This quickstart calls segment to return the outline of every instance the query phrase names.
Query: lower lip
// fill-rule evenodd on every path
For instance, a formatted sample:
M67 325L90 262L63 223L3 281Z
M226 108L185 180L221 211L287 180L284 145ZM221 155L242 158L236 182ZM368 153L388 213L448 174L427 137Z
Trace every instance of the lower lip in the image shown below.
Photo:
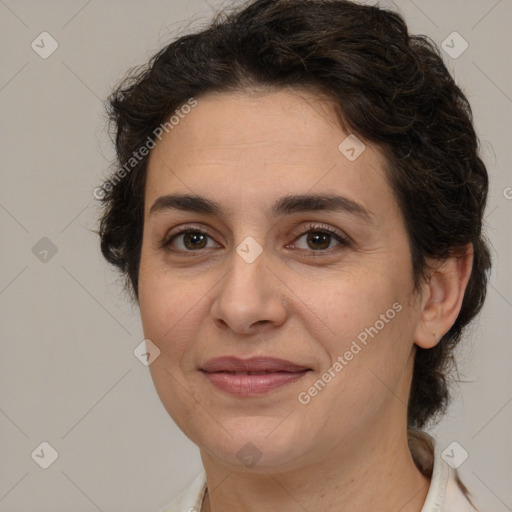
M305 370L300 372L281 372L261 374L237 374L225 372L212 372L214 373L203 372L212 385L225 392L242 397L257 396L264 394L296 381L303 377L309 370Z

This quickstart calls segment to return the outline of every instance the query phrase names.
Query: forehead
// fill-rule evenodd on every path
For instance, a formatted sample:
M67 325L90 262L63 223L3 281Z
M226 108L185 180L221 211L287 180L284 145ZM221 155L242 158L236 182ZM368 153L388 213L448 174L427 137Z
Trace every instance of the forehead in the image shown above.
M383 201L391 194L384 176L384 157L376 148L355 138L340 127L332 102L308 92L288 89L270 92L208 94L197 98L197 105L169 131L150 153L146 186L146 215L157 197L171 193L190 194L213 197L227 203L234 200L237 207L244 205L263 206L264 202L288 194L303 194L307 192L342 192L346 196L358 196L363 200L373 192ZM346 154L347 145L355 150Z
M188 145L192 145L204 152L213 153L237 152L249 155L259 152L260 147L265 147L265 158L269 160L273 155L278 161L282 155L270 152L271 147L292 146L297 152L292 160L301 161L301 156L308 156L311 144L316 148L327 147L332 143L326 136L326 129L340 130L334 113L334 104L307 91L288 89L267 92L209 93L197 99L197 106L181 118L176 126L168 133L164 135L164 140L172 146L177 155L187 150L181 147L181 142L185 141ZM201 154L188 154L187 161L201 160ZM294 155L286 155L287 160Z

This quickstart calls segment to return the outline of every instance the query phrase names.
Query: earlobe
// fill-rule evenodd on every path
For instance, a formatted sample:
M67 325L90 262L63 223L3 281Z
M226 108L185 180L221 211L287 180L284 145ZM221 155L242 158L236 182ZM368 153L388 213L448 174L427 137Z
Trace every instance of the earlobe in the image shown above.
M460 311L468 282L471 274L473 262L473 244L468 244L462 250L442 261L433 264L433 268L428 282L424 285L420 316L415 335L415 344L426 349L434 347L455 322Z

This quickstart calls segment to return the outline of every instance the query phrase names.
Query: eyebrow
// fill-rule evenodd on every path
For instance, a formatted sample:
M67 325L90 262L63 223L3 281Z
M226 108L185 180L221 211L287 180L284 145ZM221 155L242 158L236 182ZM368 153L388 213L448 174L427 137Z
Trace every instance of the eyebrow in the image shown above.
M347 197L333 194L304 194L302 195L287 195L276 200L271 209L271 214L275 217L299 213L319 211L346 212L370 224L372 213L359 203ZM217 216L221 217L224 213L221 206L216 201L197 195L171 194L159 197L150 208L149 215L168 210L179 210Z

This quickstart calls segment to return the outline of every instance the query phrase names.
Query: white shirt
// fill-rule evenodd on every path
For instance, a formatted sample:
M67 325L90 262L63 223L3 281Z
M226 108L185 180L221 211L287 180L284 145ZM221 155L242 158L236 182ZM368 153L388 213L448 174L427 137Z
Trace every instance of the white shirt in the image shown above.
M442 457L436 445L433 455L433 467L430 486L426 499L421 512L475 512L476 509L472 507L459 486L456 481L457 471L448 465ZM203 500L206 490L206 477L203 470L188 487L180 495L164 508L159 512L200 512Z

